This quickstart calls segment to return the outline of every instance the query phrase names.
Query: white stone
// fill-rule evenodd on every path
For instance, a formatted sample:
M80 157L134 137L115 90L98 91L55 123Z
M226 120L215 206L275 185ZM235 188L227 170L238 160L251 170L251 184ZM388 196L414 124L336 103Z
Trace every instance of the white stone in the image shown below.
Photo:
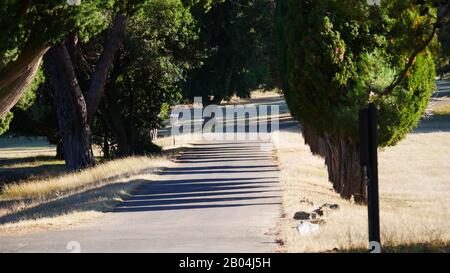
M306 222L301 222L297 227L297 229L301 236L307 236L313 233L319 232L320 228L318 224L313 224L309 222L305 221Z

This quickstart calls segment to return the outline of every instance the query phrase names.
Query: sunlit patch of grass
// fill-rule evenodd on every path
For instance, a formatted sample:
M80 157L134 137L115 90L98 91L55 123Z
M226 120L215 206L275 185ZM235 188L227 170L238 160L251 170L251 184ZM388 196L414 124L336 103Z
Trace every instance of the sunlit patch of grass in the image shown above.
M44 179L26 181L22 182L5 185L0 194L0 200L11 199L25 199L29 198L38 199L45 199L65 194L100 183L125 175L134 175L151 168L161 168L169 164L166 158L133 157L106 162L85 170Z
M384 253L444 253L450 253L450 243L438 239L436 240L431 240L427 242L408 244L401 244L389 242L383 244L382 251ZM337 250L340 252L351 253L366 253L368 252L367 248L350 248L346 249Z
M410 134L397 146L385 149L379 153L380 198L380 215L383 247L389 252L448 252L450 241L450 166L448 158L450 151L450 133L446 132L432 131L431 132ZM281 131L275 142L281 171L280 182L282 191L284 216L280 223L280 238L284 243L278 251L285 252L324 252L336 250L346 252L367 252L368 239L367 230L367 208L342 199L333 190L328 178L324 160L311 154L309 147L305 144L299 129L289 131ZM300 211L310 212L317 206L324 203L338 204L340 209L324 217L325 222L318 233L303 237L295 229L300 222L292 218L295 212Z
M132 191L144 183L156 180L160 170L173 164L170 158L176 154L182 147L179 143L174 147L166 147L161 155L149 157L131 157L108 161L100 157L99 147L93 147L97 162L96 166L78 172L66 173L64 161L55 159L55 147L48 144L45 139L38 138L2 137L0 141L0 235L14 235L42 230L66 228L71 225L77 225L87 219L101 216L103 212L110 211L123 199L130 195ZM187 144L188 138L182 142ZM170 142L171 138L163 141Z
M450 103L447 104L442 104L438 106L437 106L433 109L433 113L436 115L448 115L450 119Z
M4 186L0 194L0 233L13 235L23 232L29 232L44 229L64 227L61 223L76 224L81 219L89 218L91 216L99 216L98 212L110 211L124 198L130 195L133 190L143 184L155 180L160 170L173 164L165 154L157 157L131 157L100 163L94 167L77 172L63 174L58 176L41 179L32 179L10 184Z
M63 165L65 161L57 159L53 156L36 156L38 157L33 157L19 158L7 160L0 160L2 169L11 169L30 168L37 167L45 165Z
M47 138L41 137L6 137L2 136L1 138L0 136L0 151L6 149L33 149L42 148L55 148L55 146L54 145L50 145L46 139Z
M88 211L71 211L67 213L54 217L42 217L37 219L23 220L18 222L14 222L0 225L0 234L3 236L15 236L30 233L51 230L65 229L69 228L73 226L78 226L88 224L90 220L94 218L101 217L102 212L98 211L90 210Z

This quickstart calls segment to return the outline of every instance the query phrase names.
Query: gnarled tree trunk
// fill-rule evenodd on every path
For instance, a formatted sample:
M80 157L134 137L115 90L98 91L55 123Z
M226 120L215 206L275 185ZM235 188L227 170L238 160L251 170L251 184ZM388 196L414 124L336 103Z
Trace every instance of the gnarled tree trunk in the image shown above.
M46 63L46 67L50 75L53 86L55 103L57 110L58 121L63 143L64 156L68 170L77 170L92 166L95 162L91 145L91 133L90 126L97 111L99 103L103 95L107 77L115 56L119 49L125 37L125 33L127 17L119 14L116 17L111 30L106 39L106 43L98 61L87 92L85 97L81 90L76 76L75 69L70 55L64 42L51 48L45 57Z
M354 198L355 202L360 203L366 203L366 198L367 194L365 185L363 185L361 177L361 169L359 159L359 146L349 138L341 136L332 136L326 133L320 135L312 127L307 124L303 124L302 127L303 134L306 144L308 144L313 154L319 155L325 158L325 163L327 167L329 180L333 185L334 190L339 193L342 198L347 199Z
M19 100L28 87L34 79L39 68L43 56L48 49L48 46L34 46L27 44L23 50L22 54L14 61L8 64L4 67L0 68L0 118L4 116Z
M85 100L77 81L73 65L66 47L63 42L61 44L51 48L45 57L46 68L49 72L53 88L53 95L55 102L59 127L63 142L64 157L66 164L67 170L79 170L91 166L95 164L91 143L91 134L90 127L87 120L87 109Z

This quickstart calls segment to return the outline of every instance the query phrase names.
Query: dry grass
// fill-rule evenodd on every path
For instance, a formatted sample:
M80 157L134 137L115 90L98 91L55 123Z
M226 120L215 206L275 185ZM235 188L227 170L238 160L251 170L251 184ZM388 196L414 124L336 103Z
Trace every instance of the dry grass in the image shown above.
M255 90L251 92L250 97L251 98L240 98L235 95L229 99L229 101L221 104L225 105L243 104L252 103L257 103L259 99L272 98L282 95L281 91L277 89L270 90L266 90L260 89L262 90Z
M64 165L64 161L55 159L55 156L41 156L21 157L21 156L14 158L3 158L0 152L0 189L5 185L9 183L23 180L44 178L45 177L53 177L66 171L66 169Z
M84 188L89 188L96 184L103 183L107 181L123 177L124 175L129 176L138 174L144 170L151 168L162 168L168 161L162 158L136 157L110 161L82 171L63 175L57 177L39 180L33 180L5 185L0 195L0 200L17 199L46 199L66 194Z
M61 221L66 224L70 218L73 224L89 216L98 216L95 212L102 212L110 210L118 202L141 184L154 180L159 170L170 165L171 161L165 156L159 157L133 157L110 161L82 171L38 180L30 180L6 185L0 194L0 234L5 234L17 232L24 230L28 232L41 229L62 227Z
M53 155L52 157L42 156L39 156L35 157L17 158L10 160L0 160L2 164L1 168L4 169L13 169L34 168L39 167L44 165L48 166L49 165L64 165L64 161L62 160L56 159Z
M91 219L100 217L102 212L109 211L115 207L118 202L130 195L132 191L144 183L155 181L160 170L172 164L169 158L175 155L192 140L192 136L178 136L176 146L172 145L172 137L159 138L156 142L164 148L163 155L156 157L133 157L101 163L92 168L73 173L64 173L63 161L54 160L55 147L48 145L45 139L11 138L0 138L0 235L15 235L49 229L53 230L81 224ZM60 172L50 172L54 167L62 168ZM99 150L95 148L95 154L99 156Z
M411 134L397 146L380 152L379 158L380 172L380 200L382 240L384 246L390 251L450 251L450 165L449 161L450 147L450 133L431 132L420 134ZM327 177L326 169L321 158L312 155L303 140L299 131L280 131L276 144L281 172L280 180L283 193L284 216L280 224L281 238L284 242L284 246L280 247L280 251L293 252L322 252L335 250L346 251L364 251L367 247L367 208L341 199L332 189ZM296 229L299 222L291 218L296 211L310 212L317 206L325 203L339 204L340 209L324 217L325 223L321 227L319 233L304 237L300 236Z
M17 147L13 148L0 148L0 154L1 158L6 159L12 159L29 157L48 156L55 156L56 152L56 149L51 147L40 147L26 148Z
M444 104L440 104L435 107L434 108L433 110L434 114L441 115L450 115L450 103L446 103Z

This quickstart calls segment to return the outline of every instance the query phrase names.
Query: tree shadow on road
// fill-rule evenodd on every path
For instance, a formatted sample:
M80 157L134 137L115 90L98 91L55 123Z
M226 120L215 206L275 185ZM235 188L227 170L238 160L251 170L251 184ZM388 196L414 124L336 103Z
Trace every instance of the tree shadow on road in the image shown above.
M224 174L247 173L253 173L255 172L262 173L278 171L277 166L271 165L259 165L255 166L238 166L240 167L230 166L216 167L212 166L206 167L198 167L176 168L170 168L163 173L166 175L175 175L198 174Z
M115 212L152 211L173 210L212 208L235 207L280 204L279 200L280 196L277 186L278 181L276 177L268 177L266 178L216 178L194 179L166 180L144 185L129 198L116 207Z
M450 115L439 115L435 114L431 116L423 118L420 122L419 126L418 127L414 129L413 133L424 133L445 132L450 132Z
M267 177L263 178L228 178L224 179L218 178L167 180L155 181L140 179L128 181L119 181L115 183L107 184L72 195L55 199L42 204L28 207L16 212L5 215L0 217L0 224L14 223L18 221L60 216L73 212L93 211L106 212L128 212L174 210L249 206L281 204L276 199L280 195L276 195L279 191L276 187L277 177ZM124 189L124 185L130 189L135 188L134 193L128 195Z
M0 217L0 224L12 223L24 220L58 216L73 212L94 211L104 212L109 211L121 213L149 211L200 209L252 206L280 205L280 199L277 174L278 170L277 166L272 163L270 152L264 156L256 155L260 151L256 146L249 150L230 147L221 147L224 151L235 152L235 155L200 154L182 155L178 156L176 161L182 163L196 163L194 164L178 165L166 168L159 176L158 182L146 179L120 178L98 185L94 188L85 188L68 196L62 196L34 203L33 200L22 206L23 200L12 200L18 204L8 204L0 202L0 207L4 212L7 205L16 209ZM208 154L217 148L208 145L198 145L194 152L201 153L206 149ZM233 162L237 160L237 164L224 166L223 162ZM218 163L206 164L212 162Z

